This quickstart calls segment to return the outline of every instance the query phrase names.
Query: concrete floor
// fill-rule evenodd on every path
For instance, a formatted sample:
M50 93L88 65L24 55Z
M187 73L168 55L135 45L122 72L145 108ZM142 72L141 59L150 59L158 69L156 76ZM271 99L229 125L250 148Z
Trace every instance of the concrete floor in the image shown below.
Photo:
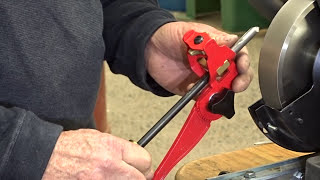
M222 118L212 123L210 129L198 145L181 161L175 167L167 177L166 179L173 179L178 169L186 163L200 158L212 155L241 149L252 146L258 142L268 141L267 139L258 129L251 118L247 109L251 105L261 98L258 82L258 60L261 46L262 46L265 31L261 31L247 46L250 53L251 65L255 73L254 79L249 88L244 92L236 95L235 104L236 115L230 120ZM112 134L125 139L131 139L138 140L177 102L180 97L176 96L167 98L158 97L135 86L125 77L121 75L113 75L107 67L106 79L107 85L107 117L112 129ZM173 142L186 119L192 107L194 102L190 102L163 130L157 137L145 147L151 154L153 158L153 166L155 170ZM214 14L197 19L198 22L209 24L221 30L221 22L219 14ZM175 15L181 18L180 13Z

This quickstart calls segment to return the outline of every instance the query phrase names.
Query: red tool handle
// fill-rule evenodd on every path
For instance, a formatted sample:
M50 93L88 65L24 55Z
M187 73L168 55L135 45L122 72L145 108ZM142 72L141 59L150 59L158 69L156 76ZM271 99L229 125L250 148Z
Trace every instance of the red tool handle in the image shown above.
M192 150L195 146L202 138L210 127L211 120L204 118L200 112L203 105L201 101L197 101L190 113L186 121L181 130L170 149L161 163L157 169L154 175L154 180L163 180L166 176L177 163ZM206 89L201 95L198 99L206 99L210 98L210 89ZM222 116L218 114L211 114L212 118L217 119Z
M210 121L205 120L198 116L198 112L197 114L195 107L194 109L192 109L191 113L174 142L167 154L157 169L154 175L154 180L161 180L165 178L165 177L171 170L183 157L187 155L206 133L210 126ZM197 131L197 135L195 136L193 131Z
M198 64L198 59L203 57L207 59L207 63L210 79L206 88L202 91L190 113L187 120L181 130L170 149L154 174L154 180L163 180L170 171L183 157L187 155L202 138L210 126L211 121L219 119L222 115L213 113L208 109L209 102L213 96L220 93L226 89L231 89L231 85L233 80L238 74L234 60L236 54L229 48L225 46L218 46L216 42L205 33L198 33L194 31L188 31L184 37L184 41L188 46L188 58L192 69L197 75L202 76L208 71ZM223 73L219 74L219 68L224 68L227 67ZM191 49L193 52L189 53ZM198 41L200 37L201 41Z

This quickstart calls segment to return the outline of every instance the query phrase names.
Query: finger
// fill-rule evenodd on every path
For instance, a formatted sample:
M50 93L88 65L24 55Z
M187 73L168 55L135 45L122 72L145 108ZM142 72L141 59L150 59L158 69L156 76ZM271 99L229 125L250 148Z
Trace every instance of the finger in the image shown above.
M240 74L243 74L247 72L250 66L250 61L247 49L246 47L244 48L237 54L236 59L237 69Z
M111 163L107 162L104 165L89 171L81 171L81 172L77 174L77 179L90 180L99 180L112 179L131 180L131 179L138 180L145 180L146 176L141 173L140 171L128 164L123 161L119 160L116 160Z
M125 178L132 180L130 179L142 180L146 179L145 175L139 170L132 166L130 165L132 164L127 164L126 162L122 161L121 165L123 168L125 172L124 174L123 172L123 177L115 178L117 179L121 179ZM122 174L121 172L120 174Z
M211 26L205 24L189 22L189 29L192 29L198 32L204 32L208 33L208 35L216 41L218 45L226 45L230 47L238 40L238 36L233 34L229 34L223 31L221 31Z
M145 149L138 145L130 142L126 143L122 151L122 160L128 164L134 167L138 170L143 174L146 174L150 172L152 163L151 156Z
M176 94L182 96L186 94L193 86L199 79L199 78L195 73L191 73L184 78L186 80L180 81L182 82L178 84L176 90L173 92Z
M196 83L190 83L187 87L188 93ZM198 96L199 98L200 93L199 93L192 98L193 100L197 100Z
M240 92L241 92L247 89L249 85L253 78L253 72L251 68L249 68L247 72L248 73L238 75L233 81L232 86L232 90L237 93Z
M187 85L187 91L188 93L191 89L195 84L196 83L189 83L191 84Z
M238 36L236 35L228 35L230 34L222 36L217 36L215 39L218 45L225 45L229 47L231 47L235 44L238 39Z
M118 163L118 166L114 173L111 174L113 174L112 176L114 177L110 177L110 176L109 172L106 177L106 179L113 179L130 180L144 180L147 178L141 172L134 167L127 163L123 161L122 161Z
M151 169L149 173L145 174L145 176L147 180L151 180L152 179L154 175L154 171Z

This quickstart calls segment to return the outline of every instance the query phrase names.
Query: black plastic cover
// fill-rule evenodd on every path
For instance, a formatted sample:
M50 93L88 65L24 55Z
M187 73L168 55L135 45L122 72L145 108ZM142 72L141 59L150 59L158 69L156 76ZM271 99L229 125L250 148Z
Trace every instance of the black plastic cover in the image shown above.
M320 151L320 110L319 106L320 98L320 53L318 53L313 68L313 84L310 89L281 110L278 110L268 106L261 100L249 107L249 111L254 121L260 130L271 140L277 144L287 149L303 152L309 152Z

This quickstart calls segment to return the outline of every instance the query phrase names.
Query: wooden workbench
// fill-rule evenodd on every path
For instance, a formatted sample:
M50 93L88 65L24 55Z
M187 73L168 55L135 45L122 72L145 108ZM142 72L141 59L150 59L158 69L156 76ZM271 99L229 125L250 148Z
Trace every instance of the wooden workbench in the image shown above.
M232 152L225 153L203 158L198 160L193 161L187 164L180 168L176 175L176 180L203 180L206 178L218 176L218 174L222 171L234 172L251 168L264 165L286 160L300 156L306 155L308 153L300 153L287 150L275 144L271 143L269 144L259 145L245 149Z

